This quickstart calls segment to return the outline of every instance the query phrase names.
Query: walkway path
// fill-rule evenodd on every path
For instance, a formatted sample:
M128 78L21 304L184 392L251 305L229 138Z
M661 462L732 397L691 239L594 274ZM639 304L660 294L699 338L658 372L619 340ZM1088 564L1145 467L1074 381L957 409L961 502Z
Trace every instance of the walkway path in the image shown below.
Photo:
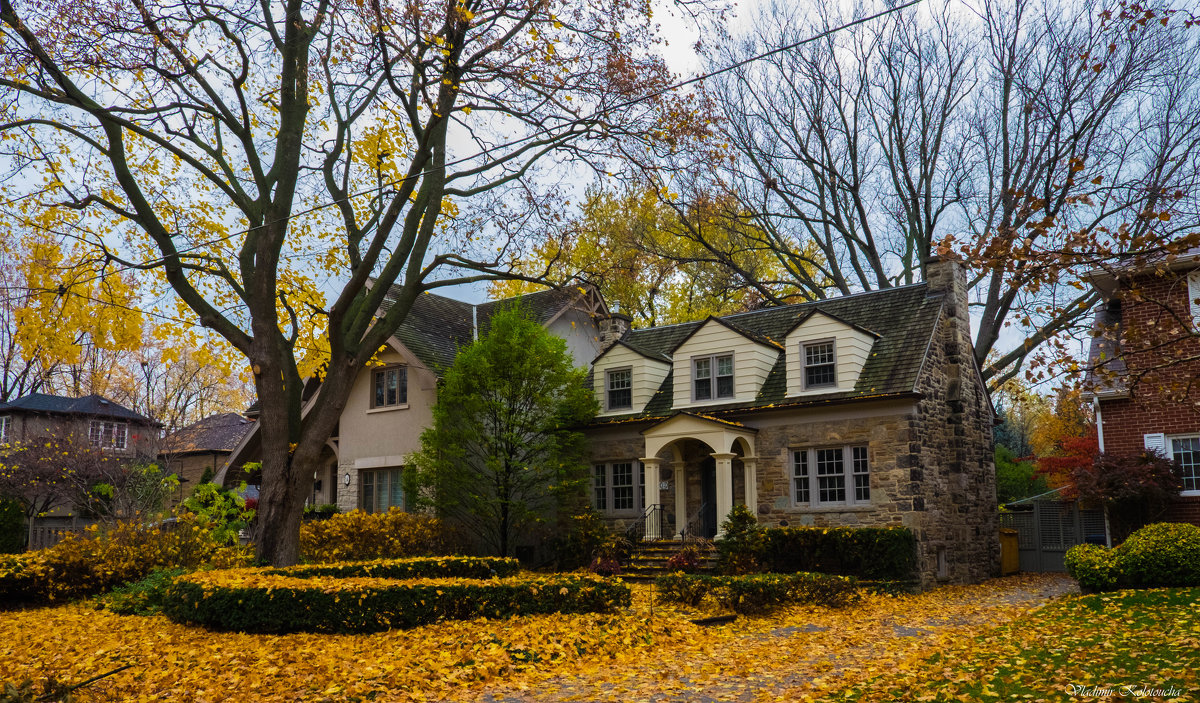
M481 700L491 703L650 701L657 703L705 703L718 701L803 700L817 689L831 685L837 688L882 671L903 667L936 651L946 640L969 637L1010 620L1057 597L1078 591L1073 580L1061 574L1011 576L972 586L945 587L914 596L894 597L872 596L856 607L840 610L798 607L767 616L740 619L730 624L696 631L696 636L684 648L665 651L625 669L606 668L548 680L531 691L497 687L481 693ZM635 604L649 615L648 602Z

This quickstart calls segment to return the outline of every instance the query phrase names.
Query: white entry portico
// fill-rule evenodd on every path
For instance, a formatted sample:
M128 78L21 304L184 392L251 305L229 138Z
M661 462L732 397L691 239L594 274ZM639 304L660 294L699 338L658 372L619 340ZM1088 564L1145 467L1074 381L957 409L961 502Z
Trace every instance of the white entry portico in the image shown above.
M646 537L650 539L661 538L661 523L651 524L662 517L653 515L653 506L661 506L661 469L664 461L671 461L674 487L674 537L681 539L687 529L689 512L688 475L689 467L681 448L685 442L693 441L707 448L715 467L715 513L717 526L725 521L734 504L734 464L741 464L744 482L743 502L754 512L757 501L757 457L755 453L755 438L757 430L738 423L686 412L681 412L643 431L645 446L643 461L645 468ZM660 458L669 449L671 459Z

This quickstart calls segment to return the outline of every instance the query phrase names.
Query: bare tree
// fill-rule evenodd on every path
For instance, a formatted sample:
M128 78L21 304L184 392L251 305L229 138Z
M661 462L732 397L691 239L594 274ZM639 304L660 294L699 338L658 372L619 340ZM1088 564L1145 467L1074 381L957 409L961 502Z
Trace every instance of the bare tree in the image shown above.
M47 176L50 188L27 194L23 207L58 207L104 263L151 272L203 323L249 359L261 408L263 491L258 508L260 557L278 565L296 561L300 518L315 462L340 415L355 377L405 317L417 295L438 286L504 277L522 231L553 220L556 193L530 178L544 168L589 165L608 171L613 157L637 158L701 132L690 105L662 92L671 79L656 54L648 7L520 0L375 0L365 4L330 0L140 0L102 4L0 0L0 130L17 138L19 166ZM322 382L312 403L304 400L305 378L311 369ZM330 280L312 280L312 261Z

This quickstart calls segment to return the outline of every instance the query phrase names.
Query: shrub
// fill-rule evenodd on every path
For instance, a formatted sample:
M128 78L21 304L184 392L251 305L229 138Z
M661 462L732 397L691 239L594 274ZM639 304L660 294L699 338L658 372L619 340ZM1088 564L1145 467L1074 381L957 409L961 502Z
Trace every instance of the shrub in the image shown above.
M760 558L763 548L763 529L757 523L757 519L745 505L735 505L730 511L727 518L721 525L723 537L715 542L718 554L717 563L717 570L725 574L739 574L752 573L760 570Z
M0 557L0 603L42 602L82 597L102 592L122 584L140 580L156 569L210 565L221 567L242 566L249 562L250 554L246 549L220 544L214 539L212 526L204 518L188 514L183 515L166 529L159 526L134 523L118 523L105 530L91 528L81 536L71 535L53 547L23 554Z
M1200 527L1186 524L1156 523L1145 527L1132 534L1124 543L1111 550L1097 545L1079 545L1068 550L1064 560L1069 574L1077 580L1084 591L1101 591L1123 588L1182 587L1200 586Z
M783 573L806 571L845 575L874 580L903 580L912 577L916 564L916 538L909 529L902 527L837 527L831 528L809 527L786 527L763 530L758 558L765 571Z
M1177 523L1156 523L1145 527L1134 533L1115 550L1116 566L1121 575L1121 585L1135 588L1200 586L1200 528L1194 525Z
M702 553L699 546L692 544L687 544L669 558L666 564L670 570L687 573L693 573L700 570Z
M1112 550L1102 546L1091 544L1081 544L1069 549L1064 556L1064 563L1068 574L1077 580L1083 592L1089 593L1112 590L1118 587L1119 573L1114 560Z
M553 548L557 568L561 570L572 570L587 566L598 557L598 553L616 542L616 536L600 516L591 509L565 519L563 534L554 541Z
M176 577L188 571L183 568L156 570L140 580L117 588L99 598L96 606L121 615L155 615L161 613L164 598L168 587Z
M521 567L516 559L488 557L460 557L429 557L361 562L350 562L316 565L303 565L267 570L263 573L298 578L354 578L359 577L401 579L436 578L457 578L480 579L514 576Z
M272 574L260 569L197 572L176 579L167 592L163 612L176 621L200 624L217 629L259 633L311 632L328 633L375 632L398 627L412 627L444 619L499 618L525 614L607 612L630 604L629 586L618 581L575 575L479 580L445 579L401 580L373 578L297 578Z
M23 505L17 500L0 496L0 553L20 553L24 548L26 539L25 512Z
M362 511L334 514L328 520L310 521L302 524L300 534L300 556L307 561L321 563L344 561L361 561L435 555L445 551L444 529L440 521L430 516L408 513L394 507L385 513L367 513Z
M657 578L656 583L665 599L697 606L708 593L721 605L739 613L749 614L762 612L779 605L800 603L839 607L852 603L859 598L855 580L847 577L810 573L782 574L758 574L734 576L702 576L677 573Z

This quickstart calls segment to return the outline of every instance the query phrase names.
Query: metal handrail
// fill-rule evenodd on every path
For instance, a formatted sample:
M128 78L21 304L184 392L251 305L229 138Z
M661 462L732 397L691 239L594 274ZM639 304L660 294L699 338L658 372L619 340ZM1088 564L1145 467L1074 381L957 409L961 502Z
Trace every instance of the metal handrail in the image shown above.
M664 506L660 504L653 504L646 507L639 519L630 524L625 533L626 539L632 542L643 540L649 541L663 539L663 524L665 517Z
M699 536L699 527L704 513L708 506L707 502L701 504L697 511L694 512L688 519L683 530L680 533L681 538L686 538L690 536Z

